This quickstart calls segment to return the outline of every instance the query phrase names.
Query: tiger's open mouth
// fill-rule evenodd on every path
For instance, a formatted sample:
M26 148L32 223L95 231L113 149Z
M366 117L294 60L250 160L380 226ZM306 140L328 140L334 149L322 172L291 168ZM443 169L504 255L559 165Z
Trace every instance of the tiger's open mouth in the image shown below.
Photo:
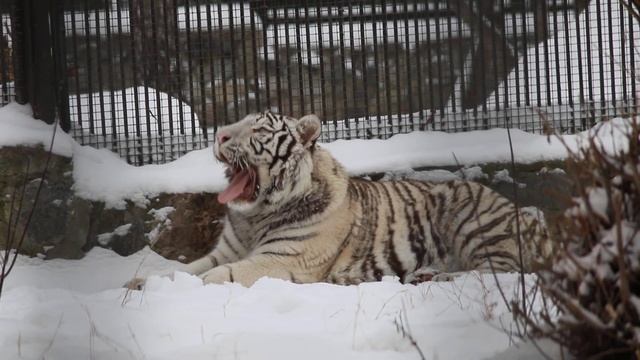
M223 204L226 204L232 201L243 201L247 202L254 201L257 197L259 188L258 175L256 170L252 165L238 166L231 164L222 156L219 160L225 163L226 167L225 174L229 181L228 187L218 194L218 201Z

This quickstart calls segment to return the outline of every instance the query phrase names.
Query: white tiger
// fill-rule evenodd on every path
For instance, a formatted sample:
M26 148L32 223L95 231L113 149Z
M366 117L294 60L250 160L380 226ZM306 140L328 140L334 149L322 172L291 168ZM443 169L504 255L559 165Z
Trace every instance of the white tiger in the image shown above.
M453 273L471 270L519 271L521 262L516 237L518 223L523 242L522 257L524 269L528 272L541 244L548 251L547 233L533 216L518 211L510 201L478 183L459 181L436 183L413 181L378 182L349 178L344 169L329 153L315 143L320 134L321 122L316 115L308 115L298 119L267 112L247 116L239 122L219 129L214 148L215 157L227 166L228 187L218 195L218 200L229 206L223 230L213 251L206 256L189 264L186 271L199 276L207 283L238 282L246 286L265 276L301 283L324 281L347 284L378 280L385 275L396 275L404 282L451 279ZM130 288L141 287L144 279L135 279L128 283Z

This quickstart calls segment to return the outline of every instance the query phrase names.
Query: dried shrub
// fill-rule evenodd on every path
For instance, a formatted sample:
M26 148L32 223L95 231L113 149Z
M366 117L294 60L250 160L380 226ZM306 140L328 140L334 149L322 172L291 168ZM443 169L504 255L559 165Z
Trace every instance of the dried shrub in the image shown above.
M570 152L567 167L575 182L577 196L573 200L572 204L558 220L555 242L559 249L549 265L538 271L538 285L541 292L543 305L539 311L529 312L526 305L513 304L516 318L528 326L530 336L550 338L578 358L617 359L640 359L640 123L639 117L629 119L628 126L621 129L612 124L600 127L600 131L627 131L624 143L616 144L617 150L605 147L596 134L588 139L589 145Z

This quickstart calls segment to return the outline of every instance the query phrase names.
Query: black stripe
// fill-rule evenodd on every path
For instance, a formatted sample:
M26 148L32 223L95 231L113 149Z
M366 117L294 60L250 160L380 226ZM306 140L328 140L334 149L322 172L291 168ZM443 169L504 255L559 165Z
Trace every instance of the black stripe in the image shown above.
M394 231L393 226L395 223L395 212L393 206L393 202L391 197L389 191L385 185L389 183L382 183L378 185L384 190L383 192L386 197L389 206L390 214L387 218L387 233L388 239L387 246L387 250L389 254L387 260L388 263L393 272L398 275L401 279L403 281L406 275L406 271L403 266L402 262L400 261L399 257L395 248L394 237Z
M270 239L265 242L258 245L259 247L263 246L277 242L288 241L303 241L316 236L317 235L314 231L304 235L289 237L279 237Z
M405 213L407 221L409 225L409 238L410 248L416 259L416 265L415 269L422 267L426 253L430 264L433 260L431 254L427 254L426 245L427 239L427 235L420 218L418 209L415 206L415 200L410 191L404 182L396 182L395 184L403 189L407 192L408 199L403 195L402 191L397 187L396 190L405 203ZM439 237L435 236L432 240L435 242L440 242ZM431 225L431 233L433 234L434 229ZM439 244L435 245L439 248Z
M241 256L240 252L231 245L231 241L228 239L226 235L222 235L222 240L226 243L228 248L230 248L232 252L236 255L236 257L240 258Z
M210 260L212 263L212 268L214 268L218 266L219 262L211 252L210 254L206 255Z
M506 213L493 219L487 223L479 226L471 231L465 235L465 239L460 248L461 252L465 247L469 245L471 241L479 236L479 235L492 230L497 226L504 223L505 219L512 214ZM485 239L480 239L484 242Z
M471 258L474 260L485 260L493 262L498 262L507 263L511 262L514 264L510 265L515 269L519 269L519 260L514 256L516 255L509 252L503 251L494 251L490 252L484 252L480 254L477 254Z
M470 204L473 204L472 208L466 216L462 220L458 225L451 238L455 241L459 234L462 228L467 224L471 217L475 216L480 203L480 196L474 199L474 195L471 188L468 183L465 183L466 187L469 192L469 198L464 200L464 206L457 212L459 213ZM482 187L479 189L483 189Z
M285 257L292 256L299 256L302 254L300 253L290 253L284 252L268 251L264 251L266 252L261 252L258 254L264 255L281 256Z
M230 265L225 265L225 266L228 270L229 272L229 276L230 282L235 282L234 279L232 268Z

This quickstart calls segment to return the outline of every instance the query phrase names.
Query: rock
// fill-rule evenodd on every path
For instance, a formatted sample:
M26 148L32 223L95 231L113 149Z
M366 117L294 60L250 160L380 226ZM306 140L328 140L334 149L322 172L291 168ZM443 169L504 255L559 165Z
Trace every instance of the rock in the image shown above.
M40 147L6 147L0 149L0 244L6 244L6 238L7 224L10 217L14 220L20 204L22 209L16 227L18 236L23 232L41 183L41 177L46 164L47 152ZM56 246L63 241L65 234L64 230L69 212L68 205L69 200L73 197L71 172L72 168L71 159L56 155L52 155L38 198L21 250L24 253L32 255L43 252L45 247ZM13 215L11 210L12 198L13 200Z
M85 253L83 249L87 241L89 229L91 210L92 204L88 201L74 196L70 201L67 221L64 225L64 236L61 241L46 253L46 257L50 259L53 258L76 259L82 258Z

